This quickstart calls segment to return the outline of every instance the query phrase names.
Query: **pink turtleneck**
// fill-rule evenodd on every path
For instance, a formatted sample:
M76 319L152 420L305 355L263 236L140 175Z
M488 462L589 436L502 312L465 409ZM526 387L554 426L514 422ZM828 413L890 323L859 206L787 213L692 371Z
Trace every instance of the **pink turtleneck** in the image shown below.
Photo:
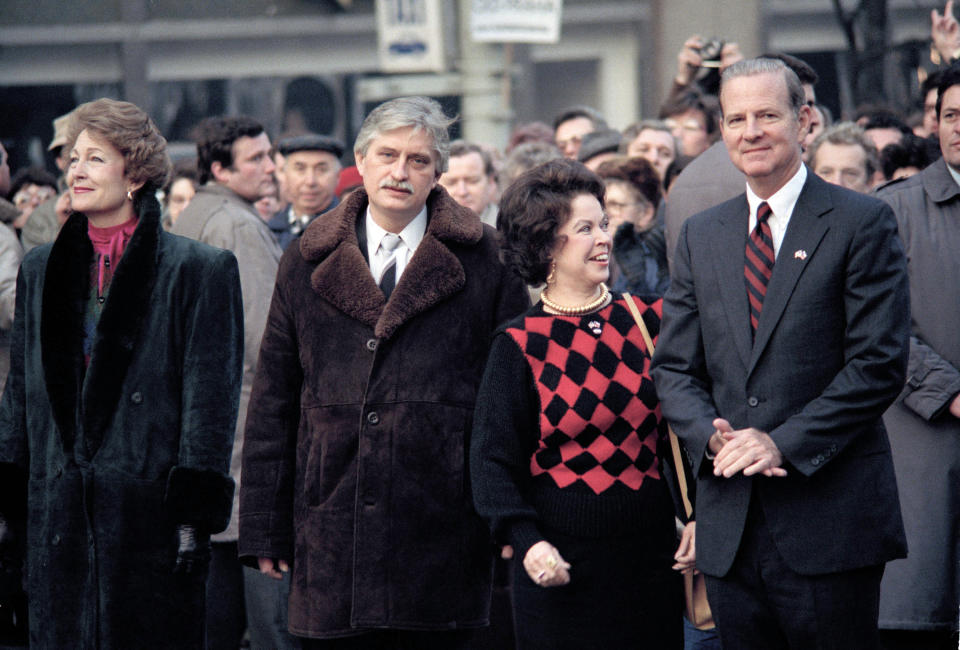
M121 224L104 228L98 228L88 221L88 235L93 245L96 259L98 296L103 295L105 285L109 284L110 279L138 223L138 218L133 218Z

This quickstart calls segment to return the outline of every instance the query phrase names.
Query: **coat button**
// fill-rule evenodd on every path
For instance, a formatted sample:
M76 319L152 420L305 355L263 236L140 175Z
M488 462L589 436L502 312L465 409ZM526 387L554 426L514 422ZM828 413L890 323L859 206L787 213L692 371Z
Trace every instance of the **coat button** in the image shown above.
M368 350L372 352L376 350L378 344L377 339L373 338L371 338L366 342L366 346Z
M63 468L59 466L58 466L55 471L55 476L58 477L62 476L63 472Z
M754 407L758 406L759 402L758 398L754 396L750 396L747 401L747 402L750 407Z
M60 544L61 538L59 535L55 534L52 539L52 544L56 546Z
M380 423L380 418L377 412L372 411L367 414L367 421L372 425L376 425Z
M817 466L821 463L821 459L818 457L814 457L816 458L811 459L811 463L813 466Z
M131 402L135 404L141 404L143 401L143 396L141 392L137 391L131 395Z

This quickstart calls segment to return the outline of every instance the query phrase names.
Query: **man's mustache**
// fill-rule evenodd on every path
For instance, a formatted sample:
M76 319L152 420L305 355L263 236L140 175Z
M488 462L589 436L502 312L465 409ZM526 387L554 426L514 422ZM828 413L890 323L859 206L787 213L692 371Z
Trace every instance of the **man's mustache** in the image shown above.
M411 183L406 181L394 181L390 179L384 179L379 186L380 188L395 189L413 193L414 189Z

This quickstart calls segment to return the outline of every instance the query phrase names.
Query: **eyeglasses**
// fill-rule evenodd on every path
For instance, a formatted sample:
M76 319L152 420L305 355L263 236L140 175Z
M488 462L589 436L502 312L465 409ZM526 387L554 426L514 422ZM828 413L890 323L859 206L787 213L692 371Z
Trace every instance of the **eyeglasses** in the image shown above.
M695 119L688 119L681 123L673 119L668 118L663 121L665 125L672 130L680 128L686 131L705 131L706 129L700 122Z
M605 201L604 205L607 211L620 212L641 204L639 202L635 202L623 203L615 201Z

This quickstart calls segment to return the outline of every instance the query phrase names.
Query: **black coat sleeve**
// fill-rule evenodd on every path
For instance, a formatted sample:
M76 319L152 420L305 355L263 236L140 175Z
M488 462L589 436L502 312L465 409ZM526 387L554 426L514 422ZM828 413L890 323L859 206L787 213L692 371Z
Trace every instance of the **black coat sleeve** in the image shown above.
M523 558L530 546L544 538L537 526L537 513L525 495L531 480L529 465L539 437L539 403L530 369L517 344L506 334L499 334L494 339L490 355L479 390L472 434L470 461L473 496L478 513L487 520L497 541L512 544L516 558Z

